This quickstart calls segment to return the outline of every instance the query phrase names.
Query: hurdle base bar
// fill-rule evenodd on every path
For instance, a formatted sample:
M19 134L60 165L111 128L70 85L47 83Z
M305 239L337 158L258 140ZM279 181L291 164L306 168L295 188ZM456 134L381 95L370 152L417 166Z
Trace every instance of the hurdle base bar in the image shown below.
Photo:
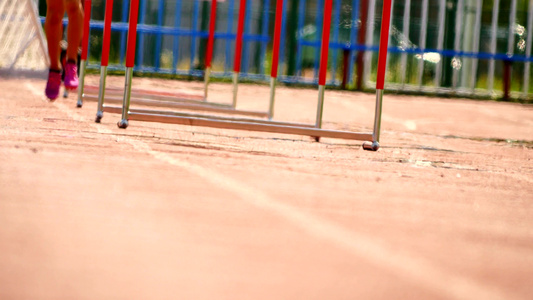
M372 143L365 143L363 144L363 148L364 150L373 151L377 151L380 147L379 143L381 127L382 106L383 96L383 90L381 89L377 89L376 92L376 101L375 116L374 127L372 137Z
M149 93L148 91L132 89L131 96L133 99L137 98L172 102L195 103L203 103L204 99L200 96L190 95L190 99L182 94L179 94L167 92L161 92ZM124 90L120 88L112 87L106 87L106 94L114 96L123 96ZM95 95L99 89L98 87L89 85L85 87L85 91L84 95ZM231 107L231 104L226 104L210 102L209 104L214 106L218 106Z
M79 81L78 92L77 107L80 108L83 106L83 97L85 82L86 62L84 59L81 59L80 62L80 72Z
M207 118L217 120L227 121L234 122L244 122L262 124L267 124L281 126L292 126L314 128L314 125L308 124L303 124L287 122L275 121L260 119L240 118L220 116L208 116L201 114L195 114L180 112L145 109L131 108L129 113L146 114L150 114L170 116L184 117L201 118ZM104 112L119 114L123 111L121 107L114 106L110 106L104 105Z
M129 120L175 124L225 129L254 131L284 134L301 135L305 136L344 139L365 141L369 141L373 138L371 133L364 133L330 130L322 129L311 127L278 125L274 124L269 124L249 122L223 120L204 117L171 116L158 114L146 114L129 111Z
M97 112L95 121L96 123L100 123L102 118L103 118L103 107L104 103L106 86L107 70L107 66L101 66L100 74L100 78L99 91L98 97Z
M218 107L209 105L202 102L199 102L195 104L191 104L175 102L157 101L158 100L141 99L131 98L131 102L136 105L141 105L151 107L170 108L196 111L200 111L225 114L236 114L246 116L264 118L268 118L268 113L264 112L252 111L237 110L230 107ZM106 97L106 102L114 104L121 103L123 100L117 97L110 97ZM96 101L99 99L95 96L91 95L85 95L84 99L88 101Z

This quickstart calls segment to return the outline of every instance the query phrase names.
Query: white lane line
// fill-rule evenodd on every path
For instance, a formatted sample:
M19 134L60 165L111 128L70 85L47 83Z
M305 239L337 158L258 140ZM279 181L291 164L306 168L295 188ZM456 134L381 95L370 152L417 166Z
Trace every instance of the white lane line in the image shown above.
M389 270L396 273L401 277L412 282L416 285L440 295L455 299L521 299L505 291L501 290L489 284L484 284L448 270L420 257L405 253L401 253L391 245L378 242L368 237L349 230L331 222L280 202L261 191L213 170L178 159L165 153L153 150L147 143L124 136L116 136L117 140L128 143L137 151L148 154L161 161L183 169L222 189L230 191L241 199L265 210L280 216L314 237L328 242L347 251L353 255L364 259L382 269ZM70 108L59 100L53 103L59 110L75 120L85 122L95 129L100 133L113 134L113 132L85 118L77 112L74 107ZM26 83L27 88L34 94L41 95L42 91L35 88L31 83Z

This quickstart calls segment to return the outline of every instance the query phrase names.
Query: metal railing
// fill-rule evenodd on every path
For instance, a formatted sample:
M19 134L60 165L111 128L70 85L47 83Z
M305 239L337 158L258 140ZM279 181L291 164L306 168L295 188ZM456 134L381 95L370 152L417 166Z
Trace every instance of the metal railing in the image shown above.
M492 6L480 0L396 0L393 6L386 90L437 94L491 97L533 98L533 86L530 82L532 59L531 54L533 26L533 0L493 1ZM140 0L136 71L185 75L203 77L204 49L208 34L209 9L206 0ZM379 31L382 0L334 0L332 18L331 35L327 85L362 89L373 88L376 74L376 55ZM283 19L279 59L280 67L279 81L288 83L317 84L319 60L323 0L284 0ZM247 0L241 76L256 80L269 81L268 62L271 58L271 41L275 4L270 0ZM236 0L222 0L218 6L212 73L213 77L231 77L238 7ZM114 11L110 69L122 69L124 59L129 1L117 0L117 7ZM103 5L93 5L89 68L98 67L101 32L103 25Z

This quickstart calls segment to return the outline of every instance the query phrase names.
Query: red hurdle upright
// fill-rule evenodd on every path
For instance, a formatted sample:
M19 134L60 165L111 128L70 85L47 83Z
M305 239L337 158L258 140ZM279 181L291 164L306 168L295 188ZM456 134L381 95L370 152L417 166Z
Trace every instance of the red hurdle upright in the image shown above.
M324 137L365 141L363 149L376 151L379 147L379 138L381 118L381 111L388 41L388 35L390 23L391 0L384 0L381 37L380 42L375 121L373 133L332 130L322 128L322 117L324 101L331 22L332 0L325 0L319 76L319 90L316 124L301 124L255 119L240 119L209 115L194 115L181 112L169 111L161 111L142 109L134 109L130 111L130 102L132 78L132 70L134 65L135 47L135 40L137 24L139 0L132 0L130 10L130 17L126 63L126 74L125 89L122 108L122 120L117 124L121 128L127 128L129 119L139 121L167 123L228 129L257 131L286 134L306 135L317 139ZM244 20L246 4L246 0L241 0L239 15L239 21L236 39L235 60L233 79L233 110L236 105L238 75L240 71L242 44L242 37L244 29ZM272 87L274 87L278 72L280 32L282 19L281 15L283 11L282 0L278 0L274 39L273 63L271 77ZM273 107L274 89L271 88L271 102L270 117L273 113ZM105 107L106 111L121 112L119 107ZM209 57L213 53L209 51Z
M319 82L318 80L319 88L317 114L315 126L320 129L322 125L323 106L325 90L326 77L328 61L329 40L330 34L331 23L332 5L332 0L325 0L325 4L323 22L322 37L320 66L319 69Z
M117 123L118 127L123 128L128 128L128 115L130 106L131 92L131 88L135 55L136 39L136 35L138 18L139 0L131 0L130 4L129 23L127 43L126 64L125 84L123 101L122 114L122 119Z
M85 73L88 54L88 47L90 31L90 24L91 14L92 0L85 0L84 5L84 19L83 24L82 47L82 51L80 61L80 72L79 81L78 94L77 107L82 107L83 103L83 97L85 78Z
M216 18L217 0L212 0L211 7L211 11L209 29L209 33L206 52L206 57L205 62L206 66L204 78L204 101L207 101L208 93L208 86L211 73L211 67L213 51L214 43L214 36L215 32Z
M100 75L99 90L97 112L95 122L100 123L103 116L104 108L104 102L106 83L107 71L109 59L109 55L111 34L111 28L113 8L113 0L107 0L105 8L104 26L103 37L102 49L101 64Z
M381 29L378 62L376 89L376 97L375 118L372 139L372 143L368 142L363 143L363 148L366 150L377 151L379 148L379 142L381 127L382 106L383 98L383 92L386 72L386 68L388 45L391 11L391 0L384 0L383 4Z
M275 91L277 80L278 72L279 56L280 40L282 24L283 8L283 0L277 0L276 5L276 11L274 33L273 46L271 75L270 86L270 99L268 115L269 119L273 118L275 98Z
M247 0L240 0L239 14L237 30L236 38L235 51L234 65L233 80L233 100L232 105L234 109L237 103L238 83L238 79L240 71L241 66L242 48L242 42L243 38L244 24L246 5Z

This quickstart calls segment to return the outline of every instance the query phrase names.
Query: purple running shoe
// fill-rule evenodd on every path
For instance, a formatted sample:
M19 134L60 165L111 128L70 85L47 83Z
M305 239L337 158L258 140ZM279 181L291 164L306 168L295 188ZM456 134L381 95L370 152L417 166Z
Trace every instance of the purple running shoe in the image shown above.
M66 64L65 69L65 75L64 84L66 89L69 90L74 90L78 88L79 81L78 79L77 70L77 66L76 62L68 60Z
M53 101L58 98L61 84L61 72L59 71L54 70L50 70L46 87L45 92L46 97L51 101Z

